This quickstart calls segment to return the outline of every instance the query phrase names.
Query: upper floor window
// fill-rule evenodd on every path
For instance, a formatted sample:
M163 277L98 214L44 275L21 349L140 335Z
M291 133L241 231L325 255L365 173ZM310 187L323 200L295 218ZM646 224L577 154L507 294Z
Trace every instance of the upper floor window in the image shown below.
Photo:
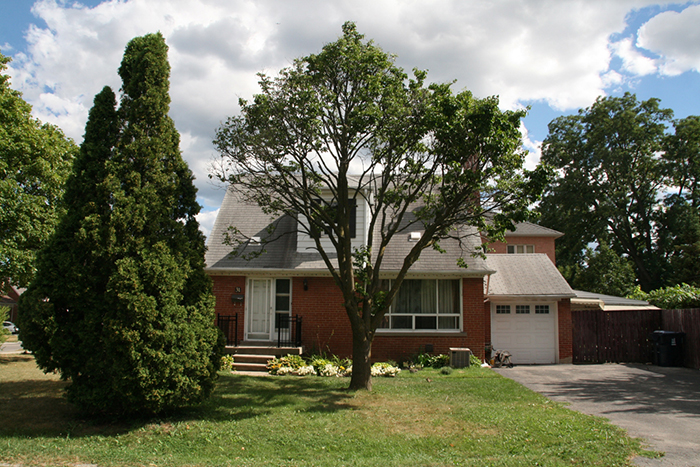
M534 245L508 245L507 248L507 253L510 254L516 254L535 253L535 250Z
M349 221L350 238L356 238L357 234L357 205L356 200L352 199L348 199L348 205L350 206ZM337 203L335 202L331 204L331 209L335 210L337 207ZM325 236L323 232L321 232L321 236Z

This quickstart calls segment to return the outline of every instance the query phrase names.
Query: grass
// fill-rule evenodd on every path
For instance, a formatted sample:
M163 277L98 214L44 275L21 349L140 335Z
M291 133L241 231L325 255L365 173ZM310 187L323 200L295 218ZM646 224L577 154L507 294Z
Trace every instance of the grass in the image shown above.
M486 369L455 370L447 376L436 370L424 370L414 374L403 372L396 378L375 378L373 392L346 392L347 379L311 377L254 377L222 373L214 396L201 406L157 419L124 421L84 419L60 395L67 384L52 374L46 375L37 369L31 356L0 356L0 463L31 465L62 465L95 464L102 466L401 466L629 466L631 458L642 451L638 440L631 439L605 420L576 413Z

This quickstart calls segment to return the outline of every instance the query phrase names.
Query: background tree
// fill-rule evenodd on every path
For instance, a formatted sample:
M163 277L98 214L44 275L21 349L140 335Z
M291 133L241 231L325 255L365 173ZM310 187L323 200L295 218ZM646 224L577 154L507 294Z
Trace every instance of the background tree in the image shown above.
M4 73L11 58L0 55L0 289L9 284L25 287L33 276L35 269L34 265L36 254L53 231L62 210L60 203L64 183L69 173L77 148L57 127L39 122L31 116L31 106L22 99L21 93L10 88L9 76Z
M590 108L580 110L578 115L560 117L549 123L549 134L543 143L542 161L559 170L559 176L549 188L538 209L541 214L540 224L562 231L565 235L557 247L557 262L565 272L568 267L581 263L587 245L594 242L600 245L608 245L620 256L627 257L634 264L637 279L644 290L651 290L664 284L668 266L668 255L655 241L658 225L657 217L661 189L666 185L665 166L658 154L661 150L667 123L673 114L669 109L660 109L658 98L639 102L634 95L628 93L621 97L598 98Z
M211 282L204 272L204 240L195 217L199 210L192 175L179 151L179 136L168 114L169 106L169 69L166 44L159 33L133 39L127 46L119 72L123 82L120 108L116 110L115 94L107 87L97 95L86 126L85 139L66 190L67 213L51 240L39 256L37 277L22 297L21 336L26 348L34 351L38 363L45 371L57 370L70 382L67 397L85 411L122 414L154 413L199 402L211 393L220 361L219 331L215 328Z
M316 248L341 291L353 337L353 371L351 389L371 389L370 354L375 333L409 269L426 248L440 249L440 240L463 237L471 225L495 238L514 220L524 219L527 206L536 198L546 173L523 174L519 127L523 112L500 112L496 98L476 99L467 91L453 95L449 85L424 86L425 72L416 71L411 81L383 50L364 40L352 23L345 23L342 36L317 54L299 59L273 79L260 74L261 93L251 103L241 100L241 116L229 118L218 130L215 143L222 156L222 166L214 173L250 202L260 205L268 214L287 214L300 219L299 229L314 239ZM380 277L385 250L394 235L412 226L424 232L405 259L389 290L383 289ZM350 213L357 200L370 193L368 239L365 248L354 252L351 246ZM329 239L333 248L325 249L320 238ZM323 190L330 190L332 200L322 198ZM486 213L495 213L492 223L486 223Z
M597 249L587 248L585 253L583 262L584 266L574 265L575 271L569 271L567 275L571 277L570 285L575 289L621 297L625 297L635 289L635 274L633 265L625 257L621 257L605 245L599 245Z
M629 298L648 301L649 303L662 309L681 309L700 308L700 287L696 287L686 284L677 284L679 285L665 287L653 290L648 293L643 291L638 287L627 297Z
M667 171L672 189L677 189L676 193L666 197L659 230L658 241L669 253L671 283L676 284L685 283L700 286L700 227L700 135L700 116L691 116L674 122L675 133L666 135L664 147Z

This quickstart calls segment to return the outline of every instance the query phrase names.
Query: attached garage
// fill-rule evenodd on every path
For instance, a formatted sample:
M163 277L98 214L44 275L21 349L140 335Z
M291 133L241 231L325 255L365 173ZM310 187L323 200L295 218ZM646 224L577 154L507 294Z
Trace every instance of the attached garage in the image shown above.
M492 344L495 349L506 349L512 354L511 361L516 364L552 364L557 362L557 310L556 303L543 304L539 303L528 304L524 303L502 304L491 303L491 334Z
M562 342L560 338L559 307L562 300L567 301L576 296L546 254L496 254L488 256L487 261L489 268L498 271L485 279L486 298L490 306L490 335L493 349L508 350L512 355L511 359L514 364L553 364L570 357L559 355ZM565 344L570 346L570 337L564 337Z

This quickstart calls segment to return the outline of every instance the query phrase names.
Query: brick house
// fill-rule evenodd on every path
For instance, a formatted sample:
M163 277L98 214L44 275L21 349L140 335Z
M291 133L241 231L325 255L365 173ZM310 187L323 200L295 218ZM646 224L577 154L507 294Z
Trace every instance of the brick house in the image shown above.
M487 343L511 351L515 363L547 363L570 362L572 357L570 298L575 296L554 265L554 241L560 233L528 223L522 224L484 259L472 257L469 253L481 245L482 237L475 231L460 246L456 240L445 240L440 244L445 253L425 249L410 271L375 338L372 348L372 359L402 361L420 352L447 353L451 347L468 348L480 358L484 359ZM272 219L257 206L244 203L231 189L227 191L208 242L206 270L213 280L217 315L220 319L236 316L238 325L230 344L274 345L280 336L297 332L288 317L301 317L299 342L307 353L325 352L344 357L352 354L352 334L342 297L319 254L312 250L313 240L297 228L297 219L287 216ZM388 247L383 265L387 282L392 279L419 233L408 229L396 235ZM353 229L353 245L364 245L369 216L367 203L358 196ZM224 239L230 226L251 239L239 248L239 255L234 257ZM275 226L275 242L265 243L271 224ZM252 260L241 257L263 248L264 252ZM456 264L460 256L467 262L466 270Z

